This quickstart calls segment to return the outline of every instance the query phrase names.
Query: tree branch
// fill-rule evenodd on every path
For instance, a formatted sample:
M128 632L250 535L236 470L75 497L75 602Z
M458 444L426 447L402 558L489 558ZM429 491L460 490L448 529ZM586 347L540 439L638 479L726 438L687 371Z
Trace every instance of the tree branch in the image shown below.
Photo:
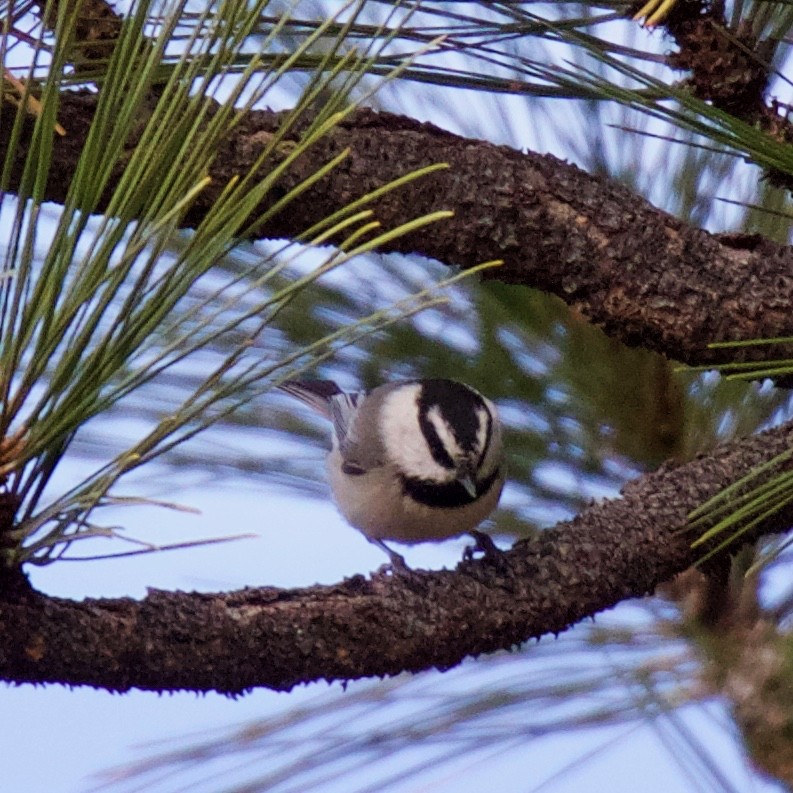
M135 688L159 690L215 690L235 695L257 685L282 690L316 679L341 680L453 666L464 658L511 647L534 637L556 633L627 598L643 596L696 561L689 534L682 532L688 512L754 467L793 446L793 422L779 428L725 445L680 467L668 465L626 486L622 498L594 504L578 517L521 542L503 555L503 566L485 560L461 562L455 571L419 572L410 577L356 576L337 585L288 590L272 588L247 589L229 594L192 594L152 591L142 602L129 599L69 601L18 589L8 591L0 601L0 677L13 682L84 684L120 691ZM753 535L786 530L793 519L793 507L758 526Z
M385 196L375 208L385 227L393 227L423 213L452 208L456 217L393 242L391 249L428 255L448 264L468 267L493 258L504 258L505 265L490 273L502 281L535 287L553 293L616 338L691 364L709 364L721 361L793 356L793 347L707 350L708 342L793 335L793 250L758 237L711 235L658 210L626 188L553 158L459 137L432 126L390 114L361 110L313 147L282 181L272 202L341 151L349 148L350 154L340 166L260 231L259 237L293 237L352 200L409 171L432 163L447 162L451 167ZM195 227L229 179L248 170L262 149L264 138L277 129L282 116L263 111L250 113L229 135L212 171L213 184L192 207L186 222ZM59 203L64 200L95 109L96 94L63 93L58 118L69 134L56 140L45 198ZM0 148L7 148L13 117L0 119ZM26 154L24 143L18 152L11 185L17 185ZM114 186L123 169L120 163L110 187Z

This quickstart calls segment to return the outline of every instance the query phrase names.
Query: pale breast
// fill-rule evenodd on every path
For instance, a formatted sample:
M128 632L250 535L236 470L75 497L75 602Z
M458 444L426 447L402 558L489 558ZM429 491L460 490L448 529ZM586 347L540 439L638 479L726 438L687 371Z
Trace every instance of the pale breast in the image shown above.
M496 480L488 492L479 499L467 505L450 509L440 509L417 503L405 494L396 471L384 466L359 474L343 473L339 451L329 454L327 465L329 479L337 507L348 522L368 537L410 543L439 540L467 533L481 523L496 508L504 482L503 476Z

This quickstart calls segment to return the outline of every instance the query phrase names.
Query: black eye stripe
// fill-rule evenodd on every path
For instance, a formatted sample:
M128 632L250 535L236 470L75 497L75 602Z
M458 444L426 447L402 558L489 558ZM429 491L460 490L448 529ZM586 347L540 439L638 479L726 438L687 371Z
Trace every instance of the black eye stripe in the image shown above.
M354 463L350 462L343 462L341 468L342 472L347 475L356 476L362 475L366 473L366 470L360 466Z
M476 497L472 498L462 485L455 481L450 483L440 484L421 479L401 476L403 493L419 503L436 508L458 508L470 504L483 497L491 490L500 475L500 468L497 469L483 480L476 483Z
M422 432L434 461L444 468L451 470L455 469L455 464L438 434L436 428L428 416L429 408L424 405L419 405L419 424Z
M484 410L487 416L487 435L485 441L485 448L489 444L492 418L485 402L479 394L461 383L448 380L427 379L421 382L421 388L417 401L419 424L434 460L444 468L453 469L456 465L429 418L429 413L434 407L449 429L463 453L479 452L480 462L484 457L484 453L478 449L479 412Z

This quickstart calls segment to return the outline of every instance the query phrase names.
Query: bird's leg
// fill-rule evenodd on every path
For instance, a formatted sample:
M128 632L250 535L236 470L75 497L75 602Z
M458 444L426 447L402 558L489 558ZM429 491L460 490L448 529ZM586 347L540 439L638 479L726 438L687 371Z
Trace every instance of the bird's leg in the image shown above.
M475 551L481 551L487 560L500 563L502 560L502 552L495 544L491 537L487 534L478 530L474 529L468 532L475 540L475 544L466 548L464 552L464 559L472 561Z
M412 572L408 566L403 556L402 556L391 549L381 540L376 538L367 537L368 541L377 546L389 556L391 569L396 573L405 572Z

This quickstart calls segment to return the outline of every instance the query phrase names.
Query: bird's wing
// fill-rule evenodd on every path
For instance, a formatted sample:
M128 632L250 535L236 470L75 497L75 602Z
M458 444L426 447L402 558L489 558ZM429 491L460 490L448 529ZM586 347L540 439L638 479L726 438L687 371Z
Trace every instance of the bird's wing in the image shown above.
M330 416L342 455L347 457L357 442L353 425L353 420L364 397L366 392L340 392L329 399Z

